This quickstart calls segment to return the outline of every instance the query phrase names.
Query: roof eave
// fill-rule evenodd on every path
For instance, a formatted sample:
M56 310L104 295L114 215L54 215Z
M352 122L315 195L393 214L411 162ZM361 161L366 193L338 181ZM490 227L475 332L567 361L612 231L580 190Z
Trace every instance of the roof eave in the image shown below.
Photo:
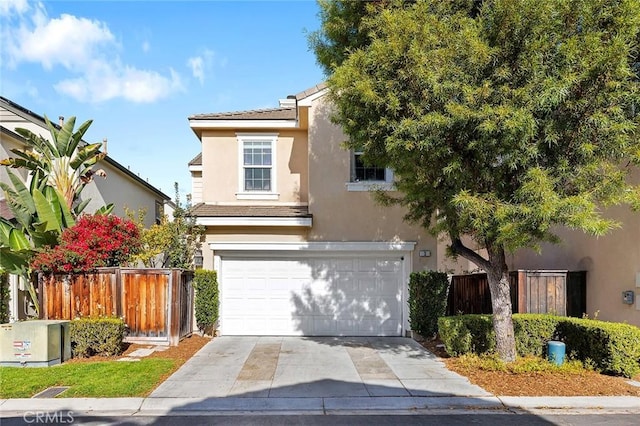
M196 218L196 222L198 225L209 226L218 226L269 227L312 227L312 217L246 217L242 216L230 217L223 217L201 216Z
M325 96L329 89L326 87L324 87L319 90L309 95L299 99L297 103L298 107L308 107L312 106L312 103L319 98Z
M199 136L200 134L197 130L208 129L262 129L285 128L297 128L299 125L298 120L294 119L268 120L245 120L223 119L219 120L213 119L189 119L189 123L192 130Z

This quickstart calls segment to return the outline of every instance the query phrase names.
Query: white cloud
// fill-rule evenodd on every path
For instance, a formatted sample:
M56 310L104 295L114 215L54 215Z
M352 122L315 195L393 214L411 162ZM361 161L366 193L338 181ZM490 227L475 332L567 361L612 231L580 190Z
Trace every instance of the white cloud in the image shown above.
M199 80L202 85L204 82L204 62L202 57L193 57L188 59L188 65L191 69L193 76Z
M119 55L121 47L105 22L64 14L57 18L49 18L43 5L38 2L33 9L17 0L12 0L13 6L2 6L1 12L13 10L20 13L18 23L12 22L14 28L3 28L2 33L7 65L14 67L23 62L38 63L47 71L59 65L73 75L53 85L58 92L84 102L102 102L118 98L140 103L152 102L184 89L180 77L175 71L171 70L165 75L153 70L139 69L131 65L123 64ZM146 51L150 46L145 42L142 48Z
M92 69L81 77L64 80L55 85L55 89L60 93L70 96L81 102L102 102L117 98L122 98L128 101L139 103L150 103L165 97L174 92L183 90L183 85L179 76L173 69L169 71L170 77L166 77L155 71L142 70L128 66L111 67L104 63L97 62L93 64Z
M9 52L15 62L40 62L45 69L50 69L55 65L61 65L70 70L77 70L82 68L84 64L97 54L101 47L113 47L115 43L115 38L104 23L83 18L79 18L64 13L60 18L46 20L33 27L22 26L15 34L14 43L9 45Z
M191 70L193 77L199 80L200 84L203 85L204 83L206 73L211 70L213 64L214 52L205 48L201 55L189 58L187 61L187 65Z
M150 43L148 41L144 41L142 44L142 51L146 53L150 51Z
M10 16L16 14L20 15L26 12L29 8L27 0L0 0L0 16Z

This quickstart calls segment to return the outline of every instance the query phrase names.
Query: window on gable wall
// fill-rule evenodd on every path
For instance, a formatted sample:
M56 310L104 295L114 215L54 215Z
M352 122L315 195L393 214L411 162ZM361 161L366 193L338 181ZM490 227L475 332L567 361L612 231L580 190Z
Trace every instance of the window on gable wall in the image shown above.
M365 162L363 158L363 151L352 151L351 160L351 178L349 183L346 184L349 191L368 191L374 189L391 190L393 187L393 170Z
M239 133L238 137L240 156L239 191L237 194L237 199L277 199L275 179L275 142L278 135L240 135Z
M353 167L352 180L353 182L372 181L385 181L385 177L386 169L375 165L370 165L363 160L363 153L357 151L353 153L352 169Z

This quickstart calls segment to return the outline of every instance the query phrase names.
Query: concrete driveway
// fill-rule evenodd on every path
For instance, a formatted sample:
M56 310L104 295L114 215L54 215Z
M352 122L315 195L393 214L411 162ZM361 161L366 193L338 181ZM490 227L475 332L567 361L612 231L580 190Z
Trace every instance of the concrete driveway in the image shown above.
M491 396L485 390L472 384L465 378L450 371L432 354L412 339L395 337L258 337L222 336L212 340L153 392L149 398L301 398L310 397L329 398L342 397Z

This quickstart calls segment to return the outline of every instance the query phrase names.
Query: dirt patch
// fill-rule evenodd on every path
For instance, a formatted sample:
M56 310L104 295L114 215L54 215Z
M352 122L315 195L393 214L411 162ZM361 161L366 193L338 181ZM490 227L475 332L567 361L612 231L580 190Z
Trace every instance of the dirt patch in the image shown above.
M182 365L185 361L189 359L207 343L211 340L211 337L201 336L197 334L194 334L190 337L185 338L179 342L178 346L169 346L164 349L154 351L149 355L144 358L163 358L178 360L178 365ZM122 355L121 357L125 357L139 349L146 349L153 348L155 345L137 344L130 344Z
M203 336L194 333L191 337L187 337L180 341L178 346L173 346L161 347L163 350L155 350L149 355L143 358L162 358L173 359L177 361L176 369L189 359L207 343L211 340L211 337ZM114 361L128 356L139 349L151 349L157 345L143 344L137 344L125 343L125 350L120 356L96 356L85 358L73 358L64 363L80 363L108 361Z
M438 356L446 365L448 369L468 378L471 382L498 396L640 396L640 388L629 384L627 379L619 377L614 377L588 371L579 374L540 372L514 374L506 372L485 371L465 366L458 358L450 358L442 346L440 340L427 340L420 342L423 346ZM640 381L640 377L636 377L636 381Z

